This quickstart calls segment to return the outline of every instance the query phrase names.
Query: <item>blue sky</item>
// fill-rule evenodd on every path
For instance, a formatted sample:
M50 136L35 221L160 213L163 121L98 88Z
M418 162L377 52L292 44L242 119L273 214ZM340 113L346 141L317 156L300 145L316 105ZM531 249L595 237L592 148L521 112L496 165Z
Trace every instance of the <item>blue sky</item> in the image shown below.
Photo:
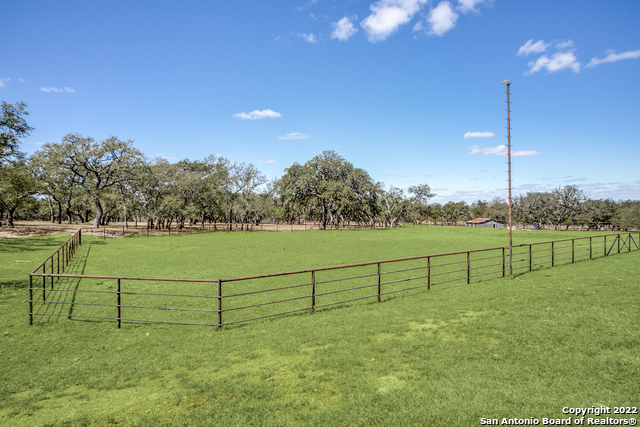
M254 163L269 179L278 177L294 162L303 163L325 150L334 150L378 181L403 188L427 182L438 195L435 201L491 199L506 196L506 98L503 78L511 81L513 161L514 194L576 184L593 198L640 199L640 24L640 1L379 0L237 1L231 2L189 1L21 1L0 3L4 39L0 46L0 100L12 103L25 100L29 105L29 123L37 129L24 141L23 148L32 153L43 143L59 141L66 133L78 133L100 140L112 135L131 140L146 156L196 160L214 153L238 162Z

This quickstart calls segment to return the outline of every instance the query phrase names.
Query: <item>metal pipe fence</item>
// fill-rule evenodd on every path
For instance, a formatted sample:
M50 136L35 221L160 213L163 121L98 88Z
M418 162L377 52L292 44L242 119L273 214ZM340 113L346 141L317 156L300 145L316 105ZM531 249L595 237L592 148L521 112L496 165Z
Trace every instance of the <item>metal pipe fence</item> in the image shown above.
M70 259L64 255L70 251L74 253L82 241L80 231L30 274L29 301L29 325L33 324L34 316L55 317L89 321L113 321L119 329L124 322L143 322L215 326L219 327L293 313L309 312L359 301L381 301L397 293L442 288L455 283L472 284L489 278L504 277L509 265L509 247L502 247L437 254L227 279L183 279L65 274L64 267ZM514 272L524 272L586 260L640 248L640 233L615 233L603 235L525 244L512 246ZM62 252L62 271L53 271ZM35 287L32 279L42 277L42 287ZM51 279L51 287L47 286L46 279ZM56 278L57 287L52 286Z

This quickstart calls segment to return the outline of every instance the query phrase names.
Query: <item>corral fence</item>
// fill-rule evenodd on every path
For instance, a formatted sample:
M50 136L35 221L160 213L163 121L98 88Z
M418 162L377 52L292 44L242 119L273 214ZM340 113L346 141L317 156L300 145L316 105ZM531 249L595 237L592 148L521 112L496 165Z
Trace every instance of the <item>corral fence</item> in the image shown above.
M80 250L82 231L78 232L30 274L29 299L29 324L33 325L36 315L43 319L64 318L87 321L113 321L119 329L123 323L143 322L215 326L219 327L281 315L322 309L363 300L382 301L383 297L395 294L451 285L476 283L487 278L504 277L509 270L509 246L421 256L227 279L185 279L65 274L65 267L75 265L70 260ZM640 233L614 233L603 235L516 245L512 247L513 271L519 273L640 249ZM41 279L42 286L35 285Z

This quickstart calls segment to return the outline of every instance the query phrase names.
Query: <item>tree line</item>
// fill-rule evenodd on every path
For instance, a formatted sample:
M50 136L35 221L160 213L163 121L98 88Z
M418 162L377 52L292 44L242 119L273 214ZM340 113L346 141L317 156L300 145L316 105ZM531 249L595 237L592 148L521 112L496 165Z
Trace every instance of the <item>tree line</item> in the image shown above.
M19 150L20 141L32 131L25 118L28 114L25 103L9 104L2 101L0 123L0 222L11 227L16 219L46 220L57 223L92 222L95 229L112 221L129 222L146 222L147 228L213 224L214 230L219 223L235 222L244 230L266 221L289 222L313 221L319 224L320 229L343 227L347 224L395 226L399 221L417 223L427 221L449 225L475 218L492 218L505 223L508 219L508 206L505 200L498 198L488 201L479 200L469 205L465 202L429 203L435 195L427 184L416 185L405 190L374 181L365 170L358 168L333 151L326 151L303 164L295 163L285 170L281 178L269 181L253 164L232 162L225 158L211 155L201 160L182 160L172 164L162 158L149 159L133 146L133 141L110 137L101 141L77 134L67 134L58 143L47 143L29 157ZM547 193L531 192L513 199L514 221L541 227L546 224L559 228L564 224L575 222L591 224L605 222L637 223L640 217L640 201L591 200L576 186L566 186Z

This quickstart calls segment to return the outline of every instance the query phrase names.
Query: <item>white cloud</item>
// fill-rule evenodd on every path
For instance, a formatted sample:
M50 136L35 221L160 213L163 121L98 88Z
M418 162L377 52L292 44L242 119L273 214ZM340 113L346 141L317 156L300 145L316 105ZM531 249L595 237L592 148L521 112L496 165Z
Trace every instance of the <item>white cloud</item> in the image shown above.
M570 48L573 48L574 44L572 40L565 40L567 41L559 42L555 45L557 49L562 50Z
M480 147L479 145L475 145L466 148L470 150L469 154L473 155L477 154L488 155L507 156L508 150L506 145L501 145L494 147ZM543 153L538 151L522 150L512 150L510 155L514 157L527 156L531 156L541 154Z
M307 139L308 136L302 133L296 132L292 133L290 133L283 136L279 136L278 138L283 140L302 139Z
M573 73L578 73L580 70L580 64L573 52L556 52L550 59L545 55L542 56L535 61L529 62L530 70L524 73L526 75L531 75L543 69L547 69L547 73L551 73L568 68L572 69Z
M519 48L517 55L520 56L526 56L532 53L540 53L545 51L550 44L545 44L543 40L540 40L534 43L533 44L533 39L529 39L524 45Z
M318 0L310 0L310 1L296 8L297 11L302 11L307 8L313 5L318 3Z
M616 54L614 50L605 57L601 59L596 57L592 58L588 65L586 67L592 68L599 64L616 62L621 60L630 59L635 59L640 58L640 49L635 51L628 51Z
M497 136L492 132L466 132L463 137L466 139L471 138L484 138Z
M258 160L258 162L269 164L270 163L275 163L278 161L274 160Z
M298 33L297 36L305 40L306 42L311 43L317 43L318 41L317 37L312 33L307 34L305 33Z
M26 81L24 79L20 78L19 80L21 83L25 83Z
M429 0L380 0L370 5L371 14L362 21L361 25L367 33L368 40L372 42L384 41L391 35L398 30L399 27L410 22L413 17Z
M492 0L458 0L459 5L458 3L457 9L461 11L462 13L477 12L476 6L481 5L485 3L487 3Z
M336 22L332 23L334 30L331 34L331 38L337 39L341 41L347 41L351 37L358 31L352 23L350 18L346 16ZM353 18L357 20L357 17Z
M8 77L3 78L5 79L0 79L0 87L5 87L7 86L7 82L9 82L12 80Z
M431 29L429 33L431 35L435 35L441 37L456 26L456 23L459 16L453 9L450 2L446 1L442 1L434 8L430 12L427 18L427 21L430 25Z
M54 87L41 87L40 90L46 92L55 92L59 93L63 92L68 93L75 93L77 92L73 89L69 87L60 88Z
M249 113L243 113L245 112L235 114L232 116L246 120L254 120L266 118L277 118L281 117L281 113L279 113L269 109L264 110L255 110Z

